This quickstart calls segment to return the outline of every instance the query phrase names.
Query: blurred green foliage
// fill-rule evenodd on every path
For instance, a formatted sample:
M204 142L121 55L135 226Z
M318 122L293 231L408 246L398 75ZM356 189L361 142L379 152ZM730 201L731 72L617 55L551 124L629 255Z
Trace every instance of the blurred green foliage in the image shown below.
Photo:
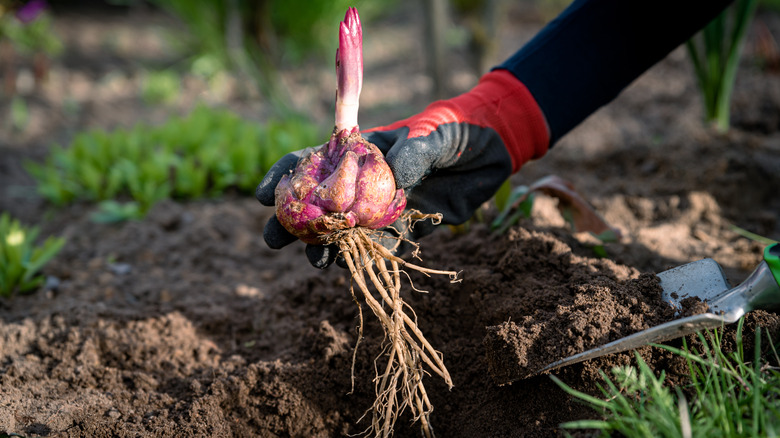
M726 132L730 127L730 106L734 83L747 30L751 22L759 0L736 0L701 31L686 43L689 56L693 64L704 105L706 121L714 126L718 132Z
M374 2L334 0L151 0L157 5L182 21L188 29L190 51L194 54L191 60L193 71L215 73L219 68L239 72L251 78L262 95L271 101L276 110L283 114L290 109L291 100L278 73L280 66L287 62L297 64L310 56L323 60L332 58L338 43L338 27L348 6L358 6L363 22L394 4L394 2Z
M168 198L187 199L219 195L231 188L250 194L269 168L283 155L321 140L322 128L302 119L290 118L269 121L262 125L244 120L229 111L199 106L186 117L173 119L160 126L139 125L127 130L120 129L113 132L94 131L78 134L68 147L54 146L44 163L27 162L26 167L36 181L39 194L57 206L79 201L93 202L131 200L128 204L102 203L100 212L92 218L105 222L143 217L150 207L160 200Z
M0 39L6 39L10 41L15 50L21 54L28 55L39 53L43 53L50 56L55 56L60 54L63 50L63 45L53 28L52 21L52 17L48 12L44 11L34 20L28 23L23 23L15 17L13 13L3 13L0 10Z
M100 223L116 223L131 220L139 220L143 218L145 214L141 211L141 207L138 202L121 202L114 200L104 200L99 203L97 211L93 212L90 217L93 222Z
M512 188L508 179L498 191L495 197L495 202L500 214L491 222L491 229L495 231L499 234L503 234L521 219L530 218L535 198L535 194L531 192L528 186L522 185Z
M3 213L0 217L0 296L10 296L13 292L28 293L45 282L44 276L38 274L41 268L53 258L61 249L65 243L64 238L50 237L41 244L35 245L40 231L37 227L30 228L22 226L18 220L14 219L7 213Z
M16 96L11 99L10 116L8 120L11 129L15 131L21 132L25 130L29 123L30 117L28 105L24 98Z
M157 71L148 71L144 73L142 84L142 96L145 102L149 104L161 104L170 103L174 101L179 97L181 89L180 83L181 79L177 73L171 70L161 70Z
M759 2L759 6L763 8L775 11L780 11L780 0L760 0Z

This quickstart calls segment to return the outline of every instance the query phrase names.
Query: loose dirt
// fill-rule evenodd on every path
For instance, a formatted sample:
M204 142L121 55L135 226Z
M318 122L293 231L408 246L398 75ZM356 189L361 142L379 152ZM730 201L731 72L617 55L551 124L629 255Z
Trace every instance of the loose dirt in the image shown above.
M143 222L97 227L85 219L72 219L65 229L70 244L47 272L62 280L58 289L3 301L0 326L3 373L0 379L0 423L7 432L46 436L331 436L358 432L368 424L356 422L373 401L373 360L380 352L383 333L378 321L366 316L365 337L357 352L354 387L349 375L356 338L357 308L349 294L346 272L336 268L324 273L300 264L300 247L279 253L266 249L256 237L270 211L249 200L232 199L221 203L161 204ZM465 234L437 233L422 240L425 265L462 269L462 282L452 284L446 279L413 275L414 286L428 293L404 293L429 341L442 352L455 386L452 390L431 376L426 383L433 406L432 423L440 436L555 436L559 422L594 415L557 388L547 376L537 376L505 386L497 385L545 362L574 353L668 318L670 309L661 305L655 275L590 255L591 250L561 229L538 228L529 223L498 237L480 225ZM632 362L632 353L623 353L569 367L555 373L577 389L592 390L599 369ZM685 367L663 352L648 347L638 350L650 364L673 375ZM757 312L749 326L759 321L776 333L780 323L776 315ZM397 436L418 436L405 416L397 423Z

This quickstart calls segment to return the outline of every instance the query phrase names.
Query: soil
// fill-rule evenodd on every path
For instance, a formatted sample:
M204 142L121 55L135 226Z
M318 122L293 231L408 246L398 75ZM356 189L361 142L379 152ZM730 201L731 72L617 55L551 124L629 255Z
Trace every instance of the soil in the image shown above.
M321 271L307 265L300 243L275 252L264 245L261 230L273 211L258 204L250 194L228 194L216 200L159 203L144 220L112 225L95 224L88 218L94 206L82 204L54 210L35 196L31 178L23 170L24 160L41 160L52 143L67 142L77 130L157 122L188 110L206 86L187 77L178 104L149 106L138 97L141 65L170 57L150 35L171 21L145 8L58 15L58 24L70 52L53 62L49 84L26 95L32 120L24 132L0 127L0 209L69 241L63 250L46 268L47 286L33 293L0 300L0 435L59 436L342 436L363 431L368 420L358 421L373 402L374 359L382 349L382 329L365 308L364 338L353 358L359 316L345 271L336 267ZM674 311L660 301L656 272L708 256L720 262L733 285L743 280L761 259L762 245L739 234L734 226L780 241L780 77L760 65L752 31L735 88L732 132L718 135L702 124L696 85L684 51L678 49L557 144L544 159L528 164L512 181L524 185L552 173L568 179L624 237L621 241L604 245L608 258L597 257L592 236L571 233L550 198L538 197L532 216L500 236L479 221L458 229L443 228L421 240L423 266L459 271L462 281L414 275L404 293L430 343L442 352L455 386L451 390L433 375L425 383L435 410L430 418L439 437L561 436L560 423L599 415L571 398L546 375L533 375L542 365L670 319ZM424 80L422 56L409 30L422 25L410 4L405 3L375 27L379 40L395 42L402 49L378 50L366 60L367 76L364 127L417 111L430 100L431 84ZM596 394L600 370L633 363L635 353L627 351L552 371L575 389ZM504 57L542 25L526 4L506 14L498 57ZM685 383L686 364L663 350L645 346L636 352L672 384ZM290 71L290 81L301 83L299 100L312 102L313 114L324 113L332 93L328 76L311 86L311 75ZM226 92L206 98L259 120L265 115L263 104L229 86ZM776 313L755 310L746 319L746 346L758 325L780 340L780 319ZM453 53L453 88L466 88L475 78ZM419 436L419 427L406 415L396 424L396 437ZM778 15L762 11L756 23L780 35ZM390 92L400 77L411 78L406 101ZM725 349L733 348L734 329L726 327ZM100 43L108 33L117 36L110 46ZM65 101L79 108L74 114L63 111ZM9 114L9 100L3 99L0 114ZM496 213L488 206L483 213L489 219Z

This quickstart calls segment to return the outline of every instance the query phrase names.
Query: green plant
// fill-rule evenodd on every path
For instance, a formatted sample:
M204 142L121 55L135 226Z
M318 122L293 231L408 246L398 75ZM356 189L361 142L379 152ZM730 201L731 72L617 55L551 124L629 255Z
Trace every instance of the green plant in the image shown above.
M737 326L736 351L727 353L721 347L721 330L697 334L702 346L702 352L691 349L684 343L682 349L664 345L655 345L684 358L688 362L690 382L686 387L671 388L664 382L666 374L662 371L657 375L636 353L637 367L619 367L612 370L612 379L602 372L605 385L599 387L605 399L588 395L573 389L554 377L554 381L565 391L593 408L605 417L600 420L585 420L566 423L561 427L573 429L598 429L605 436L616 433L636 437L753 437L776 436L780 429L780 372L763 361L761 355L761 328L756 331L753 357L746 357L742 338L743 320ZM775 351L774 360L779 360ZM692 396L689 401L685 394Z
M19 221L13 218L7 213L3 213L0 217L0 296L9 296L16 291L22 293L29 292L38 287L45 281L44 277L38 274L41 268L53 258L61 249L66 241L62 237L49 237L40 245L36 246L36 240L39 234L38 227L27 228L21 225Z
M507 188L506 183L500 188L494 199L501 212L491 224L492 229L498 233L504 233L522 217L530 217L535 193L540 193L556 199L558 203L557 207L562 216L570 226L573 232L589 232L603 243L617 241L622 236L619 230L610 226L590 205L576 190L572 183L557 176L551 175L533 182L530 186L520 186L514 189Z
M95 202L132 200L134 204L102 203L99 211L93 218L100 221L116 221L125 218L140 218L157 202L166 198L189 199L218 195L231 188L249 194L274 162L284 154L316 143L319 127L303 119L272 120L263 125L243 120L231 112L200 106L185 117L172 119L157 127L140 125L128 130L121 129L110 133L95 131L78 134L68 147L53 147L44 163L26 163L26 169L36 180L38 193L53 204L62 205L78 201Z
M621 236L612 229L608 229L598 234L591 233L596 239L598 243L592 244L591 248L595 256L601 258L607 258L609 257L604 244L609 243L619 242Z
M527 218L531 216L535 195L532 191L531 193L528 186L522 185L512 188L506 182L499 190L495 198L496 206L500 210L500 214L495 218L491 224L491 228L501 234L505 232L522 218Z
M143 213L138 202L131 201L123 203L113 200L106 200L98 203L98 209L90 217L93 222L100 223L116 223L131 220L135 220L143 218Z
M51 15L43 8L32 21L27 22L23 22L15 17L13 13L2 14L0 10L0 39L7 39L19 53L30 55L39 52L51 56L59 55L63 51L63 46L61 40L57 35L53 28Z
M171 70L162 70L160 71L149 71L145 73L142 84L142 96L145 102L152 104L170 103L176 100L180 93L180 78L178 74Z
M195 2L188 0L153 0L154 3L182 21L189 30L186 43L193 55L190 60L192 70L200 75L213 76L218 70L227 70L240 73L252 80L262 95L271 102L273 108L282 115L292 114L290 94L278 72L281 65L286 62L298 63L311 56L327 59L335 48L332 38L328 38L332 23L339 20L348 6L354 5L355 1L311 0L304 2L284 0L206 0ZM357 2L365 6L363 16L374 15L388 7L393 2Z
M736 0L733 4L721 13L700 32L685 44L694 67L704 105L706 120L720 132L728 131L730 124L730 106L732 93L744 41L747 29L755 12L759 0Z
M28 106L24 98L15 95L11 102L10 117L9 119L11 127L13 130L21 132L25 130L29 123L30 117Z
M780 0L760 0L760 5L761 7L776 11L780 9Z

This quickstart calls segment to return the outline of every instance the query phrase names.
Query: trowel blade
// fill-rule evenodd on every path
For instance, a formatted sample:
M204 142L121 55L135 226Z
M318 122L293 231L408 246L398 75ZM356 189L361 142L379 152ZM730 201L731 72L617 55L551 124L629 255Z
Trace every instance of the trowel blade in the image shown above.
M663 291L662 296L666 302L678 309L682 308L681 301L689 297L696 297L703 301L708 300L715 297L731 288L719 264L711 259L703 259L664 271L658 274ZM674 320L633 334L609 343L549 364L537 373L547 371L605 355L637 348L652 342L660 342L697 331L722 325L724 321L721 316L710 313L705 313Z
M680 301L689 297L696 297L703 301L713 298L725 291L731 289L730 285L724 274L720 265L712 259L707 258L676 267L657 274L660 279L660 284L663 289L662 298L676 308L681 308Z

